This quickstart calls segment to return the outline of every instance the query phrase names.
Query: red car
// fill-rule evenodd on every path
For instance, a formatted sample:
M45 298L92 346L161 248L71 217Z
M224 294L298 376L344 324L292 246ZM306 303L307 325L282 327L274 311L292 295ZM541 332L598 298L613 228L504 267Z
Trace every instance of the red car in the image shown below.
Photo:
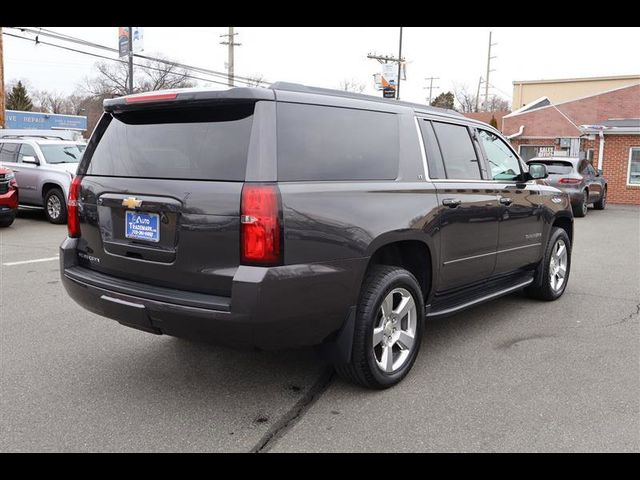
M8 227L13 223L18 206L18 186L16 182L14 173L11 170L0 167L0 227Z

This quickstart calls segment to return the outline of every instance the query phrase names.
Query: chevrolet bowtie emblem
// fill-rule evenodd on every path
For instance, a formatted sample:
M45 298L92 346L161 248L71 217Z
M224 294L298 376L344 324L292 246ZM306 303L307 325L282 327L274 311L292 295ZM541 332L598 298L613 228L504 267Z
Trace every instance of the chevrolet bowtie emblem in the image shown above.
M131 209L140 207L142 203L142 201L137 199L134 197L129 197L122 200L122 206L124 206Z

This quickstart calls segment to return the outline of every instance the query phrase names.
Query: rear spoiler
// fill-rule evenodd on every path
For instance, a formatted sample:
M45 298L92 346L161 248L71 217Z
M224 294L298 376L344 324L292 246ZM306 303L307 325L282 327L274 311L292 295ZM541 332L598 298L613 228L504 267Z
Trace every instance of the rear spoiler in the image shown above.
M148 106L167 106L185 102L185 103L215 101L235 102L242 101L275 100L275 95L273 90L265 88L253 88L239 87L226 90L188 89L162 90L130 95L104 100L103 105L105 111L110 112L144 108Z

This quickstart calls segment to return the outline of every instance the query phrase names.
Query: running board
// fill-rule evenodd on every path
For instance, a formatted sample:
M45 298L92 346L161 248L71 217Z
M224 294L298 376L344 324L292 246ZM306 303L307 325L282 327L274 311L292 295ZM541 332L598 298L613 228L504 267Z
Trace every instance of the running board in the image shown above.
M450 315L464 309L508 294L527 286L532 283L534 279L532 278L512 286L486 295L467 302L453 307L427 313L427 318Z

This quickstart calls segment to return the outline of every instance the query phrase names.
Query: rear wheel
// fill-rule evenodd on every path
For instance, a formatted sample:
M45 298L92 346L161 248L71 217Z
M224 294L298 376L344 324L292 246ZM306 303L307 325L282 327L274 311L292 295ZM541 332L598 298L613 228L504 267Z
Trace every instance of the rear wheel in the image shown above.
M599 201L594 203L594 208L598 210L604 210L606 206L607 189L606 186L603 190L603 193Z
M398 267L380 265L372 268L365 281L357 310L351 363L336 365L337 373L347 380L369 388L382 389L390 387L400 382L413 366L420 347L424 324L424 303L420 287L414 276L408 271Z
M53 188L48 190L45 196L44 202L46 218L53 224L62 224L66 223L67 217L67 212L66 203L62 191L57 188Z
M545 250L545 254L539 266L536 280L533 287L529 287L525 290L528 295L534 298L550 301L558 299L563 294L567 284L569 276L571 263L571 245L570 240L565 230L554 226L549 241Z
M8 227L14 222L15 218L15 212L10 212L10 213L0 216L0 228L4 228Z
M588 192L585 190L582 195L582 200L580 204L576 206L573 207L573 212L575 217L585 217L588 211Z

